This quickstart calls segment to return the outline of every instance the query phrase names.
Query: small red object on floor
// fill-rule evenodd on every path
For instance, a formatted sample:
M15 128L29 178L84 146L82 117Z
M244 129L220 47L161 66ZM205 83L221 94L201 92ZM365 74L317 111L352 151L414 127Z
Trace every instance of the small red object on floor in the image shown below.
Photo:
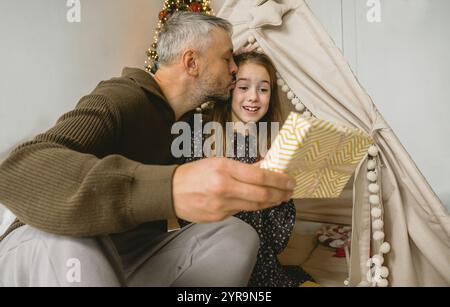
M334 257L345 257L345 249L343 248L337 248L336 250L336 254L335 252Z

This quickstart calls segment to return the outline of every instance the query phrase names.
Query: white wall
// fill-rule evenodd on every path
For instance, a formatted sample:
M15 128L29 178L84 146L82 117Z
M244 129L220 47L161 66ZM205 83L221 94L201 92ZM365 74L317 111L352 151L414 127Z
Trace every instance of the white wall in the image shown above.
M450 0L381 0L381 23L368 23L365 15L368 9L365 1L352 0L353 4L354 18L348 20L350 25L356 25L352 45L348 44L347 49L354 49L356 57L352 59L357 76L416 163L442 201L450 209L450 143L448 135L450 126Z
M0 84L0 160L12 146L52 126L60 115L73 108L80 98L91 91L99 81L120 75L122 67L129 66L143 68L146 57L145 53L152 41L158 14L162 7L162 1L134 0L81 0L81 23L68 23L66 16L70 8L66 6L66 0L0 0L0 65L1 69Z

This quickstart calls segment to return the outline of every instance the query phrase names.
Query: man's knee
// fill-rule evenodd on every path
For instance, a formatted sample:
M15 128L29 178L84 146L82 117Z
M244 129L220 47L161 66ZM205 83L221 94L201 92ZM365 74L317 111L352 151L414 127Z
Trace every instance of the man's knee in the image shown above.
M243 221L239 219L234 217L230 217L223 221L224 225L224 234L220 242L222 244L227 248L243 254L252 255L256 258L260 245L260 239L255 229L250 225Z
M193 225L183 230L186 237L182 241L188 242L189 238L194 238L192 245L192 262L174 282L171 286L246 286L256 261L260 243L258 234L251 226L241 220L234 217L230 217L220 222Z
M117 272L102 248L100 244L99 238L93 237L86 237L86 238L62 236L47 234L42 237L47 246L49 257L56 268L55 273L58 274L58 279L61 285L66 286L120 286L119 280L117 276Z
M233 217L225 219L217 224L218 229L215 233L215 237L211 238L216 246L216 251L219 252L219 258L222 264L227 264L227 266L233 266L240 269L242 273L250 274L256 262L260 244L259 236L254 228L240 219Z

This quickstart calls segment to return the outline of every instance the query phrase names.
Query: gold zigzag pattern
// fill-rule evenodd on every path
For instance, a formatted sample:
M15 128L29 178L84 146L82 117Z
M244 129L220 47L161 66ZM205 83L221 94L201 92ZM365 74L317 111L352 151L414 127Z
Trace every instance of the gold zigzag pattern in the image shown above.
M306 118L292 111L271 147L260 167L279 172L285 172L296 178L296 185L293 198L338 198L357 166L366 155L369 147L373 142L372 138L366 133L356 128L349 127L316 118Z

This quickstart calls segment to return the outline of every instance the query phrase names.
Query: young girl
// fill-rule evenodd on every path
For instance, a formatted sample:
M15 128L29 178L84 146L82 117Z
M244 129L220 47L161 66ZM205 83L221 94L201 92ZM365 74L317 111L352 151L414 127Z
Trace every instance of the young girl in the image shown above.
M257 128L259 123L266 122L270 132L270 122L278 122L282 121L281 109L276 82L276 71L270 59L264 54L253 52L239 54L234 60L239 68L236 78L236 84L233 91L231 103L216 103L210 111L203 116L203 120L221 123L225 135L226 122L243 123L255 123ZM283 268L277 257L286 247L293 229L296 217L296 211L292 200L274 207L254 212L239 212L236 216L254 227L260 238L260 248L257 261L249 282L249 286L266 287L294 287L312 278L300 268L295 269L291 266ZM257 163L261 158L261 153L250 154L249 141L251 132L245 131L235 131L233 140L227 144L225 136L223 153L224 157L229 146L234 146L234 154L233 159L247 163ZM203 144L206 139L215 135L207 136L197 133L193 135L193 144ZM236 142L239 133L244 134L245 142ZM199 159L192 156L185 161L190 162ZM270 147L269 133L267 133L267 143ZM189 223L179 220L183 227Z

